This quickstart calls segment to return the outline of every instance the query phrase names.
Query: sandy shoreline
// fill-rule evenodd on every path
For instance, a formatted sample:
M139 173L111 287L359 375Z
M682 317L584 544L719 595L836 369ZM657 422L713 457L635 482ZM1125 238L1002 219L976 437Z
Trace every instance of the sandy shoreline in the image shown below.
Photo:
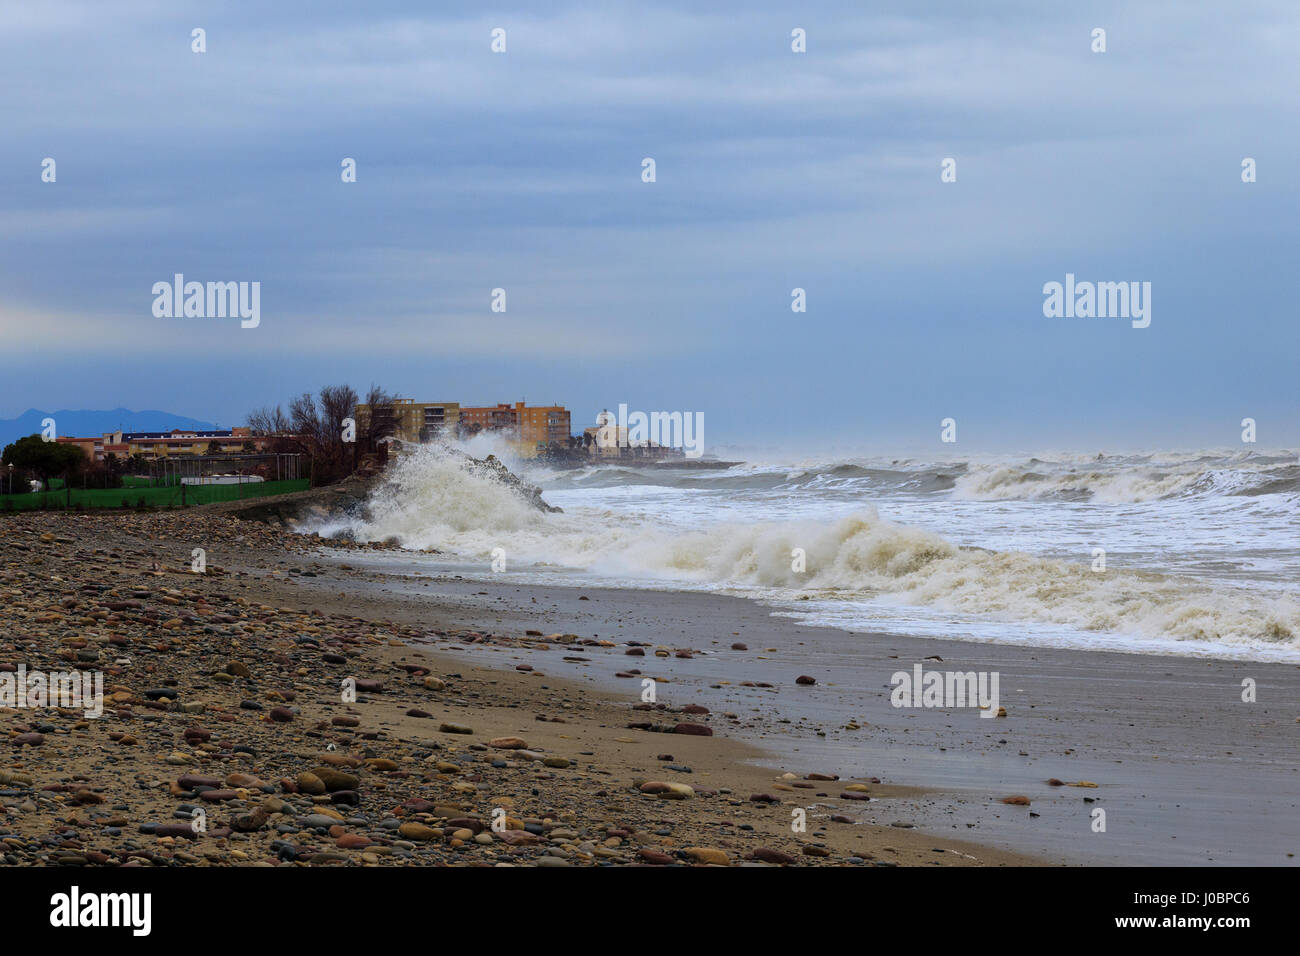
M786 775L764 765L771 755L733 735L737 721L662 694L658 711L637 710L628 693L594 691L591 682L558 668L563 656L595 658L601 648L557 640L547 652L525 631L548 629L556 614L523 598L515 612L528 628L492 626L490 642L450 585L418 600L384 593L364 573L339 566L374 553L315 554L309 540L209 512L152 515L19 515L0 520L0 590L6 599L0 670L100 669L108 696L102 718L51 709L3 708L7 742L0 763L0 850L7 865L407 865L777 863L808 865L1001 865L1036 862L1038 858L984 845L977 836L853 822L856 810L927 798L874 772L832 780L811 755L793 754ZM634 723L716 729L715 737L632 729ZM341 700L340 680L358 679L357 701ZM807 808L807 832L791 832L792 810ZM206 573L188 570L195 546L206 550ZM509 823L502 834L489 825L501 810ZM546 655L544 664L528 665L514 655ZM206 830L193 827L194 807L203 809Z
M523 662L633 700L638 682L613 675L646 659L627 659L622 642L633 640L692 651L691 657L648 658L644 673L669 678L660 698L738 714L725 732L762 747L764 765L786 770L809 762L844 776L867 776L926 790L916 799L863 804L851 815L879 824L904 822L1060 863L1139 865L1295 865L1300 847L1300 666L949 641L806 627L752 601L713 594L536 586L468 579L431 570L432 559L391 552L357 559L333 557L325 564L350 564L349 589L380 597L390 613L515 634L531 627L610 639L621 647L584 651L587 662L520 647L471 651L477 661L505 654L504 667ZM930 668L1000 672L1005 719L980 719L974 711L898 710L889 705L889 676L918 662ZM1240 699L1245 677L1257 682L1257 702ZM1094 831L1092 810L1106 809L1106 832ZM1001 804L1009 794L1030 797L1029 808ZM1094 787L1049 786L1050 779L1098 784ZM794 685L796 675L816 677L813 688ZM310 590L329 587L316 578L298 584ZM739 688L742 681L770 683L770 688ZM735 640L748 644L745 653L729 649Z
M131 627L78 607L28 633L87 573L123 593L141 587L283 609L290 634L311 614L321 639L335 628L349 635L347 670L403 677L349 709L334 703L340 671L282 674L295 689L271 688L267 707L285 692L304 713L281 725L258 718L257 730L290 735L302 771L318 765L326 742L363 763L390 746L404 783L374 781L384 789L432 801L466 795L460 814L482 821L513 796L542 761L484 747L492 737L523 737L538 758L560 756L570 768L547 768L546 820L586 820L570 862L633 862L639 849L719 848L734 864L762 845L806 863L858 861L920 865L1034 863L1294 865L1300 834L1296 736L1300 667L852 634L802 625L755 602L710 594L530 586L440 572L432 556L362 548L339 550L249 522L192 512L177 516L29 516L0 523L0 586L30 602L5 615L15 642L0 653L0 667L59 647L90 627L91 646ZM934 668L999 671L1005 719L982 719L975 712L893 708L889 702L889 675L919 662ZM140 721L113 715L49 734L40 748L12 746L3 768L36 777L71 758L107 795L127 770L92 747ZM210 634L196 661L174 660L183 704L194 681L220 719L239 724L241 700L219 700ZM21 790L2 790L0 830L26 838L50 821L24 810ZM193 768L156 770L155 785L168 773L249 770L237 755L191 751ZM268 663L264 638L283 653L287 636L254 629L233 654L255 669ZM648 779L721 792L678 801L640 795L635 785ZM629 729L629 723L709 725L712 738ZM105 679L133 689L137 714L143 685L159 681L132 668ZM16 589L16 569L35 554L47 590L34 599L30 572ZM606 838L591 817L624 834L613 859L590 855ZM38 722L31 711L3 711L11 740ZM169 780L149 819L169 822L178 802ZM644 676L655 677L660 710L638 709ZM187 572L195 541L208 549L209 574ZM364 714L355 732L328 724L330 714ZM519 779L496 787L478 778L483 765ZM1240 702L1242 678L1258 682L1258 703ZM790 832L793 808L806 808L808 833ZM338 851L321 845L305 858L333 864ZM469 737L437 732L443 722L474 727ZM163 768L172 743L150 741ZM1106 832L1094 832L1091 813L1106 810ZM425 673L448 686L433 693L422 685ZM231 806L246 811L260 796L247 793ZM360 737L377 720L383 741ZM647 803L667 826L644 822ZM811 773L840 776L836 782L802 780ZM227 847L213 862L240 862ZM383 833L367 818L364 840ZM616 824L621 812L647 828ZM1028 797L1029 806L1004 804L1009 796ZM202 713L176 722L212 724ZM817 678L816 686L796 685L799 674ZM435 862L413 852L400 862ZM593 800L593 778L607 787ZM465 763L453 774L446 757Z

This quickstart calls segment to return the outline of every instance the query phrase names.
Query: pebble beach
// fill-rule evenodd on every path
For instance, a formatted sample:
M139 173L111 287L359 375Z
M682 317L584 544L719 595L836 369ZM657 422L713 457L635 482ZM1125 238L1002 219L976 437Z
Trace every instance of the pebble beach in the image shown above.
M372 555L385 547L329 542L204 508L181 513L21 514L0 520L0 596L3 600L0 673L98 671L103 677L103 714L94 718L74 709L4 706L0 766L0 859L11 866L962 866L1034 863L1035 858L900 826L864 824L849 812L861 803L915 792L878 776L843 778L816 765L775 769L757 748L727 733L736 716L596 691L532 663L484 665L475 648L523 649L573 660L617 646L611 641L508 624L498 630L454 626L455 613L428 596L428 615L396 614L383 594L351 588L345 547ZM635 678L640 660L691 654L650 640L620 667ZM201 546L207 562L197 573L191 555Z

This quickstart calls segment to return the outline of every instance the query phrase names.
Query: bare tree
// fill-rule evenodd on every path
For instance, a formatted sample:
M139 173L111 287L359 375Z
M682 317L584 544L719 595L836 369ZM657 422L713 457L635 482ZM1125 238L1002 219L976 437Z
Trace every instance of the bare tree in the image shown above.
M287 414L278 405L274 408L264 407L251 413L247 421L254 435L271 438L274 451L295 450L310 458L313 479L318 484L339 480L351 473L356 464L357 445L344 440L344 420L355 418L358 401L357 391L346 385L330 385L322 388L316 397L306 391L289 402ZM391 433L395 425L391 411L395 397L373 384L367 394L367 404L371 405L372 413L364 431L358 427L355 440L366 448ZM377 407L380 411L379 419L373 414Z
M248 425L252 434L261 437L274 437L287 435L290 431L290 422L278 404L274 409L264 406L250 413L248 417Z
M395 402L398 396L389 394L379 386L372 383L366 395L365 403L369 408L369 414L364 424L359 423L358 443L368 451L374 451L380 441L394 434L397 429Z
M319 394L319 402L308 392L290 401L289 412L290 426L298 442L312 459L314 475L318 483L326 483L343 477L351 471L353 450L344 439L344 420L353 416L357 401L357 394L351 387L344 385L323 386Z

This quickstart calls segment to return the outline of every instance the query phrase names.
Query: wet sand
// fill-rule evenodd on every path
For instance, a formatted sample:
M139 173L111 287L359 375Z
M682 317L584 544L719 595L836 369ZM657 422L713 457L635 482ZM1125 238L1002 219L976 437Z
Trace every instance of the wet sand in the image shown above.
M432 557L389 554L330 557L328 565L349 564L347 591L361 606L373 601L397 620L410 619L508 633L565 631L620 643L617 649L583 648L581 662L550 651L485 646L463 651L477 662L507 668L525 663L634 701L641 682L613 675L633 666L658 679L659 701L694 703L735 715L724 732L761 747L763 764L778 769L816 766L846 777L874 777L927 791L910 799L864 803L848 812L880 826L901 823L1063 863L1138 865L1295 865L1300 839L1300 666L982 644L806 627L751 600L699 593L552 587L468 579L434 569ZM929 670L998 671L1005 718L980 718L977 710L901 709L890 706L890 675L920 662ZM625 657L627 640L692 651L691 657ZM1241 701L1243 678L1257 682L1257 702ZM300 580L299 588L332 590L334 582ZM1096 831L1092 811L1105 810L1105 832ZM1006 796L1028 796L1029 806L1003 804ZM800 674L816 678L815 686L795 685ZM772 684L771 688L737 686L744 682Z

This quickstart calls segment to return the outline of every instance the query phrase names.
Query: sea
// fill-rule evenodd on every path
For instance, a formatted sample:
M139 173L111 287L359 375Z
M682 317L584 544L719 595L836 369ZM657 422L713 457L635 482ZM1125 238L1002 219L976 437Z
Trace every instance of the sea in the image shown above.
M368 514L317 525L307 530L398 543L433 572L524 583L719 592L763 602L775 614L854 632L894 633L984 642L1244 660L1300 662L1300 462L1295 451L1220 450L982 456L809 458L765 452L728 467L705 469L627 463L558 468L501 457L562 513L542 513L504 486L432 446L422 446L397 460L368 504Z

